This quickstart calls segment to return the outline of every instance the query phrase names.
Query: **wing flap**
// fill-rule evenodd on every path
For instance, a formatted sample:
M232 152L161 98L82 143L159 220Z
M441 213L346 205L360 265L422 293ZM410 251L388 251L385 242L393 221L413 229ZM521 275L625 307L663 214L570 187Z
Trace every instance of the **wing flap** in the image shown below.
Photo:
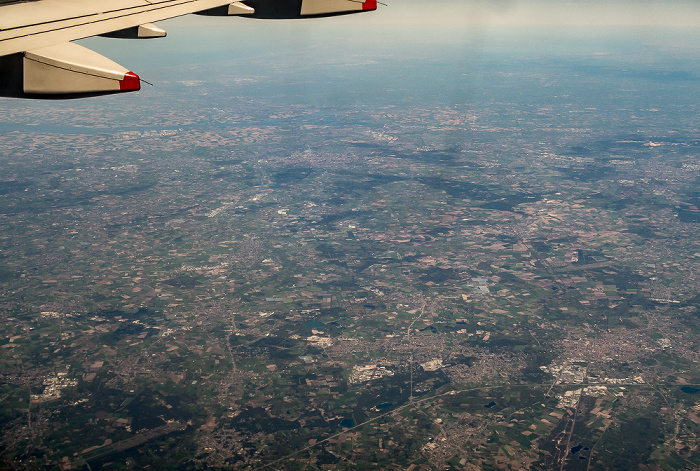
M325 15L337 13L347 13L355 11L363 11L365 5L364 2L357 0L303 0L301 10L301 16L310 16Z

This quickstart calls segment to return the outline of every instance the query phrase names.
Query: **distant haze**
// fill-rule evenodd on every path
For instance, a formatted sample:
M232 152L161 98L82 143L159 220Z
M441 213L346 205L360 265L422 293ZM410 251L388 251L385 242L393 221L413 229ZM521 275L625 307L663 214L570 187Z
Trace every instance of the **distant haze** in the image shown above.
M638 26L700 26L700 1L621 1L616 2L590 1L581 2L548 0L387 0L388 6L380 9L378 14L368 16L367 20L381 22L424 24L435 23L552 25L615 25Z

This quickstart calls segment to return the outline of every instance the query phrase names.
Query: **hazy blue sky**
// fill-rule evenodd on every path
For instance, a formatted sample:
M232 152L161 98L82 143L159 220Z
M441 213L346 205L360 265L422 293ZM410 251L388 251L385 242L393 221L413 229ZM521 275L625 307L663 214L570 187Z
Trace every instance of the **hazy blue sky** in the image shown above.
M171 64L175 55L183 63L222 59L238 59L261 53L283 53L296 48L345 52L349 55L364 52L370 57L375 52L394 51L405 54L429 44L452 44L461 47L484 47L509 35L520 36L516 43L542 37L551 42L544 47L558 47L570 33L569 26L635 27L629 33L639 37L640 46L647 44L673 45L678 43L678 38L671 38L664 30L669 26L700 26L700 1L617 1L612 3L598 0L583 2L547 0L383 0L389 6L382 6L375 12L321 19L284 21L237 18L216 18L191 15L158 23L170 33L165 40L142 41L138 44L115 40L89 39L85 45L135 68L147 63L149 67ZM596 49L600 29L589 33L592 52L602 52ZM684 47L695 47L697 41L689 36Z
M696 25L700 24L700 1L652 1L648 0L626 1L599 1L517 0L394 0L382 14L382 18L376 17L376 21L387 21L384 17L391 13L396 16L396 20L417 23L431 22L448 23L528 24L619 25L650 25L665 26Z
M362 15L362 20L366 22L389 24L400 24L404 23L417 24L524 24L528 25L553 24L578 25L639 25L662 26L700 26L700 1L670 0L575 1L545 0L383 0L388 5L371 14ZM357 15L333 18L325 21L342 22L352 21Z

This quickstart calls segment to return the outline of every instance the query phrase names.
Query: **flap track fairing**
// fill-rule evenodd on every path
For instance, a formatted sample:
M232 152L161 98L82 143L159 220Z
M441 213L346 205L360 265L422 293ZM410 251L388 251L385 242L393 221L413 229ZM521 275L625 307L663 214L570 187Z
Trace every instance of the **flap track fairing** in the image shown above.
M149 23L99 35L104 37L130 39L148 39L165 37L167 35L166 31L150 23Z
M331 16L377 10L377 0L247 0L243 2L234 2L229 5L198 12L202 15L217 16L243 16L264 19L290 19Z
M106 94L140 90L140 80L138 76L124 67L89 49L73 43L62 43L51 46L3 57L2 66L8 71L3 76L4 80L0 80L0 94L7 96L22 96L31 95L51 97L57 96Z

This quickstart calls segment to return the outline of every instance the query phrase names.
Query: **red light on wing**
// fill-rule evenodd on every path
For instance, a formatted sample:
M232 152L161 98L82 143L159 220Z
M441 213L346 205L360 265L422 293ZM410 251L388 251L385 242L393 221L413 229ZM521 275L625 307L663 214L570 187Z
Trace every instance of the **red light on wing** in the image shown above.
M135 73L131 72L126 72L124 78L124 79L119 82L121 91L135 91L140 90L141 86L140 85L140 78Z
M363 11L377 10L377 0L366 0L363 4Z

